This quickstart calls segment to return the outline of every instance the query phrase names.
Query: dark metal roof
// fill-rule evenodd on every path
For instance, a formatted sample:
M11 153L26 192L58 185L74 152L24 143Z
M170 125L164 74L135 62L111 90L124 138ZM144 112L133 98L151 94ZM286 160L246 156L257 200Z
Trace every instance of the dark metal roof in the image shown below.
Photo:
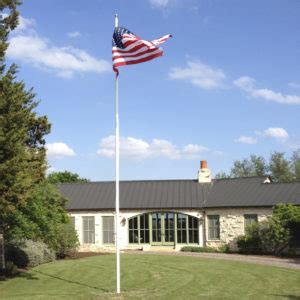
M157 180L135 181L124 181L120 182L120 209L164 209L179 208L184 209L218 207L242 207L265 206L272 206L278 203L291 203L300 205L300 182L292 183L277 183L263 184L265 177L250 177L246 178L226 179L218 179L214 180L210 183L201 184L196 180ZM59 189L63 195L69 199L66 209L76 210L115 209L115 182L89 182L87 183L77 183L63 184L59 185Z
M235 207L272 206L279 203L288 203L300 205L300 182L288 183L263 183L265 178L266 177L251 177L249 178L241 178L229 179L215 180L207 201L204 205L204 207Z

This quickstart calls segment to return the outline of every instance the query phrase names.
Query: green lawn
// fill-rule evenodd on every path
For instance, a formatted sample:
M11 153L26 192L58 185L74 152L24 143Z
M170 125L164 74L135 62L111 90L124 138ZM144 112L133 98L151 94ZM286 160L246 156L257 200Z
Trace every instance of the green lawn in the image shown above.
M179 256L153 255L143 255L123 254L121 258L122 269L121 282L122 294L121 299L147 298L152 299L266 299L300 299L300 271L282 268L235 262ZM115 255L104 255L74 260L57 261L37 267L19 277L5 281L0 281L0 299L110 299L114 297L115 281Z

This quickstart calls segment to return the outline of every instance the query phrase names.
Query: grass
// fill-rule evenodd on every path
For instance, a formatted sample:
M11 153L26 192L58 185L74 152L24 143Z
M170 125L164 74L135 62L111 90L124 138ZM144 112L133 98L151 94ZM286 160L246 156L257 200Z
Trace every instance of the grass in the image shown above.
M5 281L0 281L0 299L7 299L138 299L244 299L300 299L300 271L296 270L237 262L179 256L123 254L121 258L121 282L122 294L119 298L114 295L115 285L115 255L96 256L75 260L67 260L54 262L39 266L24 274L19 277Z

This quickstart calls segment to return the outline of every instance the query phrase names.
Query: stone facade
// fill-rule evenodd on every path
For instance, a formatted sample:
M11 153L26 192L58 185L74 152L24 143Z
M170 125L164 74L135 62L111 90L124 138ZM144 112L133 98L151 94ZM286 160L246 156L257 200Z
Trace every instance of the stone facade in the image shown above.
M221 209L205 209L205 225L204 222L204 215L202 211L198 210L190 210L182 211L167 209L161 211L175 212L190 215L199 219L199 246L204 246L204 245L217 248L228 243L234 250L235 246L235 242L237 237L244 234L244 227L245 229L244 218L245 214L256 214L259 222L265 220L272 214L272 208L223 208ZM102 238L103 226L102 222L103 217L114 216L114 211L81 211L79 212L73 212L69 214L75 218L75 228L77 232L80 244L79 251L114 251L114 244L103 244L103 236ZM140 214L149 213L153 212L153 210L137 210L135 211L120 211L120 230L119 239L121 249L141 249L146 250L152 247L149 245L141 245L129 244L128 235L129 219ZM95 244L83 244L83 229L82 218L88 216L95 216ZM218 215L220 222L220 239L216 240L210 240L208 234L208 215ZM179 250L186 245L182 244L177 244L172 248ZM204 230L205 232L205 239L204 236Z
M221 209L206 209L206 224L205 228L206 240L206 246L213 247L219 247L228 243L232 249L236 247L235 242L237 237L245 234L245 220L244 215L249 214L256 214L258 218L258 222L265 220L272 214L272 208L234 208L230 209L225 208ZM220 222L220 240L210 240L208 234L208 215L218 215Z

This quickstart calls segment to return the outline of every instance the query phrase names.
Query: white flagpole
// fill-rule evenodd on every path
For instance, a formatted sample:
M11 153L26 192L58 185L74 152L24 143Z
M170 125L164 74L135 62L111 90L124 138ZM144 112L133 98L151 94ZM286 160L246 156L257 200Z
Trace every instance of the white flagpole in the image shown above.
M116 222L115 220L116 228L115 240L116 244L116 288L117 294L120 294L120 257L119 234L119 181L119 115L118 108L119 104L118 85L118 77L116 73L115 82L115 165L116 187ZM115 18L115 28L118 27L118 16L116 13Z

